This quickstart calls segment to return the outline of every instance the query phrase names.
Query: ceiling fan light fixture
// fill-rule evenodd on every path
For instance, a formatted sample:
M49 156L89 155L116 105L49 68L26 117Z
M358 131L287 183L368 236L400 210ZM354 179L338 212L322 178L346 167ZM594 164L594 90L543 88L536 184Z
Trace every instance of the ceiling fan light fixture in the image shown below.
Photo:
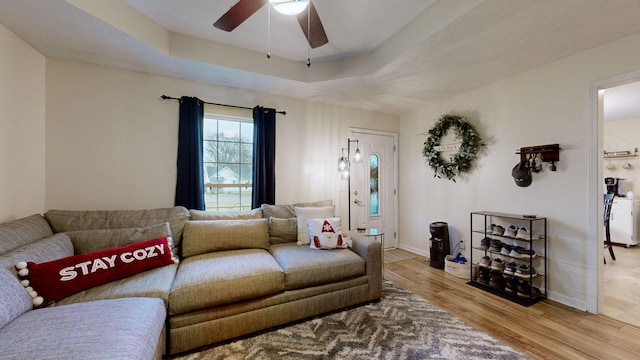
M274 8L274 9L283 14L288 15L295 15L299 14L305 10L311 0L269 0L269 2Z

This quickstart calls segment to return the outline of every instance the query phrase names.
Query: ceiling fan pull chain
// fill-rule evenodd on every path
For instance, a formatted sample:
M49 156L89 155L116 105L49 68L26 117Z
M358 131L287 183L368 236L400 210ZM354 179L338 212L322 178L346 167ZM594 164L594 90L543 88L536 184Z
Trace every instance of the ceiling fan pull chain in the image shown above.
M270 30L271 26L271 6L268 6L268 42L267 57L269 60L271 56L270 52L271 34Z

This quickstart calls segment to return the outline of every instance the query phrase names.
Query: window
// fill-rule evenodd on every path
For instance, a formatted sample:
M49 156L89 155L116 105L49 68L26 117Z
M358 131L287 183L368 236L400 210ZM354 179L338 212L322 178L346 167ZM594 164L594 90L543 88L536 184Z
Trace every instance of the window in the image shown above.
M370 179L370 215L374 216L376 215L380 215L379 206L379 160L378 155L372 154L369 161L370 171L369 177Z
M203 130L203 166L205 189L205 211L242 211L251 209L253 168L252 160L253 156L253 119L251 110L228 108L206 104L205 108Z

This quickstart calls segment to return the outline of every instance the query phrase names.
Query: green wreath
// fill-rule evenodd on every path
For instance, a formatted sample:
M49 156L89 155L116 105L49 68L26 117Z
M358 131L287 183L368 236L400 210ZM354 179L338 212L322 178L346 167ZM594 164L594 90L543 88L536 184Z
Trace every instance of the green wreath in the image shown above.
M456 182L455 177L467 172L471 170L473 163L477 156L482 146L484 146L478 133L472 125L467 122L466 118L458 115L445 114L440 117L432 128L428 131L428 135L427 139L424 143L424 147L422 153L429 165L435 172L434 177L443 178L443 177ZM448 130L453 127L456 131L456 136L461 142L458 152L451 156L450 160L445 160L442 156L442 152L436 149L440 144L442 137L446 135Z

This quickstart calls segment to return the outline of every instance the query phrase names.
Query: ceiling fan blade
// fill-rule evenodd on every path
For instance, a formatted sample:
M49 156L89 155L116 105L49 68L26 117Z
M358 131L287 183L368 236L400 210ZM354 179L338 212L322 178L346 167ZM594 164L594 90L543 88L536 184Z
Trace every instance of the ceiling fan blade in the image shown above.
M321 21L313 3L314 2L310 2L306 9L301 13L297 15L297 19L304 34L308 41L312 49L328 43L328 39ZM311 18L308 18L309 14Z
M240 0L217 20L213 25L219 29L230 32L246 20L268 2L265 0Z

